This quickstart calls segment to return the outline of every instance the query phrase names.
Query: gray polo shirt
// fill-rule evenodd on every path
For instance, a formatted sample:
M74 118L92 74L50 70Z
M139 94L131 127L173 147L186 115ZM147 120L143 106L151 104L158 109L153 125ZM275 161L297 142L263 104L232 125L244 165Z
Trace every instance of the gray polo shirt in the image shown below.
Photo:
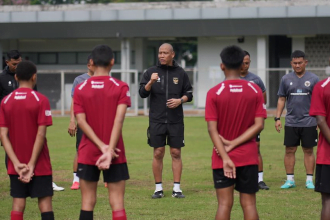
M280 85L278 92L278 96L282 97L286 97L286 103L287 113L286 117L285 126L296 127L311 127L317 125L316 118L309 116L309 111L311 102L312 92L314 87L319 80L318 76L310 72L306 72L300 79L294 72L292 72L282 77Z
M262 91L264 93L266 90L266 88L260 77L255 74L254 74L250 72L247 73L249 74L245 75L247 76L241 77L240 78L254 83L257 84Z
M75 96L74 95L74 91L76 86L86 80L90 78L90 76L86 73L83 74L78 76L74 79L74 80L71 92L71 97Z

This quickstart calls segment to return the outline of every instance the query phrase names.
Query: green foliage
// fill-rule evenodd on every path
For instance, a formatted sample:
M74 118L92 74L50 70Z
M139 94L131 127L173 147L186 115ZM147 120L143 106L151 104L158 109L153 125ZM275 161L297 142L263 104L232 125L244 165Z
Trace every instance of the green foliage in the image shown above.
M147 144L146 130L148 125L148 117L129 117L125 119L123 134L126 149L126 154L131 178L127 183L125 199L125 203L128 219L137 220L209 220L214 218L217 207L217 202L213 185L211 166L211 159L212 145L207 132L206 123L202 117L185 117L185 140L186 146L182 149L183 173L181 182L183 191L186 196L186 199L175 199L171 197L173 181L169 151L168 146L164 160L163 182L165 193L165 198L152 201L151 196L154 190L154 182L151 167L153 151ZM268 119L265 124L265 128L261 135L261 150L264 162L264 180L270 187L270 191L261 191L257 193L257 207L261 219L276 220L297 219L302 220L319 219L321 206L320 195L312 190L305 189L305 171L302 151L300 147L296 154L295 176L297 188L286 190L279 189L286 177L283 162L284 151L283 140L283 132L279 135L274 128L274 120ZM55 192L53 199L53 205L56 219L65 220L74 220L78 219L80 208L80 191L69 190L72 183L72 164L75 153L75 138L71 138L67 133L69 118L58 117L53 120L54 125L48 128L47 133L48 142L54 173L53 178L58 185L66 188L64 192ZM0 164L0 219L9 219L12 201L9 192L9 181L4 164L3 159ZM98 198L94 214L97 220L111 219L111 210L108 203L107 191L100 181L98 191ZM27 205L24 216L25 220L41 219L36 199L27 199ZM232 212L232 219L244 219L239 202L238 192L235 192L235 200ZM0 158L4 158L4 151L0 149Z

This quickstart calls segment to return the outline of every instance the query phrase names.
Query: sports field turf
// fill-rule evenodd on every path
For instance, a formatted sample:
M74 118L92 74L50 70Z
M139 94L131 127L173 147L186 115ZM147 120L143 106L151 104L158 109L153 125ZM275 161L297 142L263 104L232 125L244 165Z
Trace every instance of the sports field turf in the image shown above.
M211 162L212 145L207 132L206 123L202 117L185 117L185 140L186 146L182 149L183 165L184 165L181 186L186 197L185 199L176 199L171 197L172 188L173 186L170 155L168 149L164 160L163 183L165 194L164 199L152 200L151 196L154 190L154 184L151 167L152 155L152 150L146 143L146 131L148 124L148 117L130 117L125 120L123 133L131 179L127 183L125 202L128 219L141 220L209 220L214 218L217 207L217 203L212 181ZM269 118L266 122L264 131L261 136L261 149L264 161L264 180L270 187L270 191L261 191L257 193L257 207L261 219L268 220L311 220L318 219L321 207L320 195L312 190L305 189L305 171L303 163L303 155L300 147L296 155L295 177L297 188L286 190L279 189L286 178L283 161L284 150L283 141L283 131L280 135L275 131L273 118ZM54 181L60 186L66 187L64 192L55 192L53 199L53 206L56 220L78 220L80 209L80 191L69 190L72 183L72 163L75 152L75 138L71 138L67 133L69 118L60 118L53 118L53 126L48 129L47 135L54 174ZM4 151L0 149L0 220L9 219L12 201L9 192L9 181L4 164ZM94 220L111 219L111 212L107 199L107 191L101 182L98 189L98 199L94 214ZM25 213L25 220L36 220L40 218L36 199L27 199L27 205ZM232 219L242 220L243 216L239 202L238 195L235 191L235 201L232 212Z

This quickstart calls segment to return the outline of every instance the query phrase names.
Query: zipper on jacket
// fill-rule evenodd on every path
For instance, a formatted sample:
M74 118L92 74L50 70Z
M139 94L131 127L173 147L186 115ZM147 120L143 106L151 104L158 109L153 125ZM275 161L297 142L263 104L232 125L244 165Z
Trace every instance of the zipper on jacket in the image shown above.
M167 123L167 118L168 112L167 114L168 106L167 108L168 94L168 67L167 65L166 78L167 78L166 81L166 118L165 123Z

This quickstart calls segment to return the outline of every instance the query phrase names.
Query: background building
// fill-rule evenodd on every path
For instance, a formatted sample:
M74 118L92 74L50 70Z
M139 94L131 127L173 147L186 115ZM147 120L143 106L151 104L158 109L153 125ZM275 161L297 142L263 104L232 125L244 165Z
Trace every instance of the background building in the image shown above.
M53 109L69 109L71 83L75 76L86 69L86 58L93 47L98 44L109 44L115 52L115 65L114 69L119 70L114 75L130 84L132 94L136 94L133 99L137 98L138 81L131 70L136 70L140 75L148 67L157 63L157 51L160 44L165 42L174 43L177 53L177 59L186 61L186 66L194 88L194 108L205 108L206 91L224 79L219 67L220 60L219 53L227 45L236 44L251 54L251 71L259 75L266 84L268 91L269 107L275 107L277 102L277 94L280 78L290 70L290 56L293 50L298 49L305 51L309 62L308 67L322 78L325 78L325 67L329 65L330 43L330 1L322 0L307 1L303 0L243 1L230 1L216 0L212 1L146 3L125 3L72 5L4 6L0 7L0 55L12 49L17 49L23 54L23 58L35 62L42 74L38 78L40 91L49 97ZM143 107L143 101L139 99L135 102L139 107ZM120 71L131 72L121 74Z

